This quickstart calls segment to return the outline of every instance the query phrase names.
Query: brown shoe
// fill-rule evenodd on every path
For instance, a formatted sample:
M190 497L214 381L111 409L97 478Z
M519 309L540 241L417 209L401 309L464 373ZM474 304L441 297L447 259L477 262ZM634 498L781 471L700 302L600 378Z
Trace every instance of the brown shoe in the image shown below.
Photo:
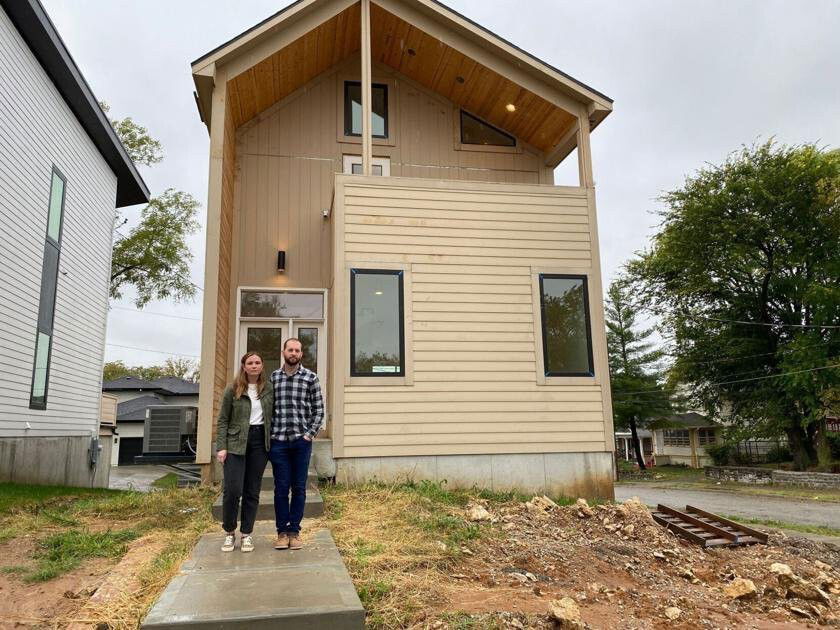
M294 550L298 550L302 548L302 542L299 536L293 533L289 538L289 549Z
M284 550L289 548L289 536L285 533L278 534L273 546L277 550Z

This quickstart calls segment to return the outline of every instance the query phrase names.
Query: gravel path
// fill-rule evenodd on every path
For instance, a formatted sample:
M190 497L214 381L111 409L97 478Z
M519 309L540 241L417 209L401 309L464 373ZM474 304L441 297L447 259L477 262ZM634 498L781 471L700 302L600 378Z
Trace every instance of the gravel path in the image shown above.
M615 496L617 501L624 501L636 495L644 504L655 507L659 502L681 510L688 504L722 515L730 515L767 520L776 520L784 522L840 528L840 504L833 503L750 495L720 491L710 491L664 488L657 487L651 484L615 484Z

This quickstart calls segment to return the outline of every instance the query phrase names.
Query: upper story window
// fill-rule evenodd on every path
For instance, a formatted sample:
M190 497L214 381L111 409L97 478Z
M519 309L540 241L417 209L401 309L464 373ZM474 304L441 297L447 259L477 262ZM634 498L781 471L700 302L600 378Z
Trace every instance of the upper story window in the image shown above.
M516 139L512 136L468 113L463 110L460 111L461 135L461 143L466 144L492 146L516 147Z
M53 328L57 289L58 269L60 255L66 179L53 167L48 205L47 225L42 266L40 295L30 397L30 409L46 409L53 334Z
M587 281L586 276L578 275L565 275L539 274L540 288L542 329L545 376L594 376L594 369L591 338Z
M357 81L344 81L344 132L346 136L361 136L362 126L361 83ZM371 121L373 138L388 138L388 89L386 84L373 83L372 88L372 112Z

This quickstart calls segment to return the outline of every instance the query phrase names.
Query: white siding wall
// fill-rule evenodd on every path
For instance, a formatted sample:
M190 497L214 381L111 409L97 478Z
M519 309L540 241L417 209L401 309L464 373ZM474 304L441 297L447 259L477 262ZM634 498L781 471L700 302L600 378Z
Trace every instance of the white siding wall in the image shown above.
M0 210L0 409L0 437L26 435L85 435L98 428L101 376L105 339L113 221L117 179L5 13L0 11ZM46 410L29 410L29 402L51 174L53 164L67 177L67 184L56 303L53 344ZM28 421L32 429L24 430Z

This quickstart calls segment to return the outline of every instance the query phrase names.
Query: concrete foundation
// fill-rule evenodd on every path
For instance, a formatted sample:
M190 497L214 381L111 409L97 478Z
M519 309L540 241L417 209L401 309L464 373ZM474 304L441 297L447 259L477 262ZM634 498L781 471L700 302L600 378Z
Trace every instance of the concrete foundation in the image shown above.
M613 499L613 456L611 452L593 452L589 453L558 453L392 457L346 458L335 460L336 479L339 483L358 484L373 480L385 482L431 480L444 483L450 488L469 488L474 487L499 491L515 490L524 493L543 493L553 496Z
M79 487L108 487L109 481L111 450L113 440L110 435L104 435L99 437L102 448L98 455L98 461L95 469L89 466L90 437L84 436L40 437L12 437L0 438L0 481L26 484L74 486Z

